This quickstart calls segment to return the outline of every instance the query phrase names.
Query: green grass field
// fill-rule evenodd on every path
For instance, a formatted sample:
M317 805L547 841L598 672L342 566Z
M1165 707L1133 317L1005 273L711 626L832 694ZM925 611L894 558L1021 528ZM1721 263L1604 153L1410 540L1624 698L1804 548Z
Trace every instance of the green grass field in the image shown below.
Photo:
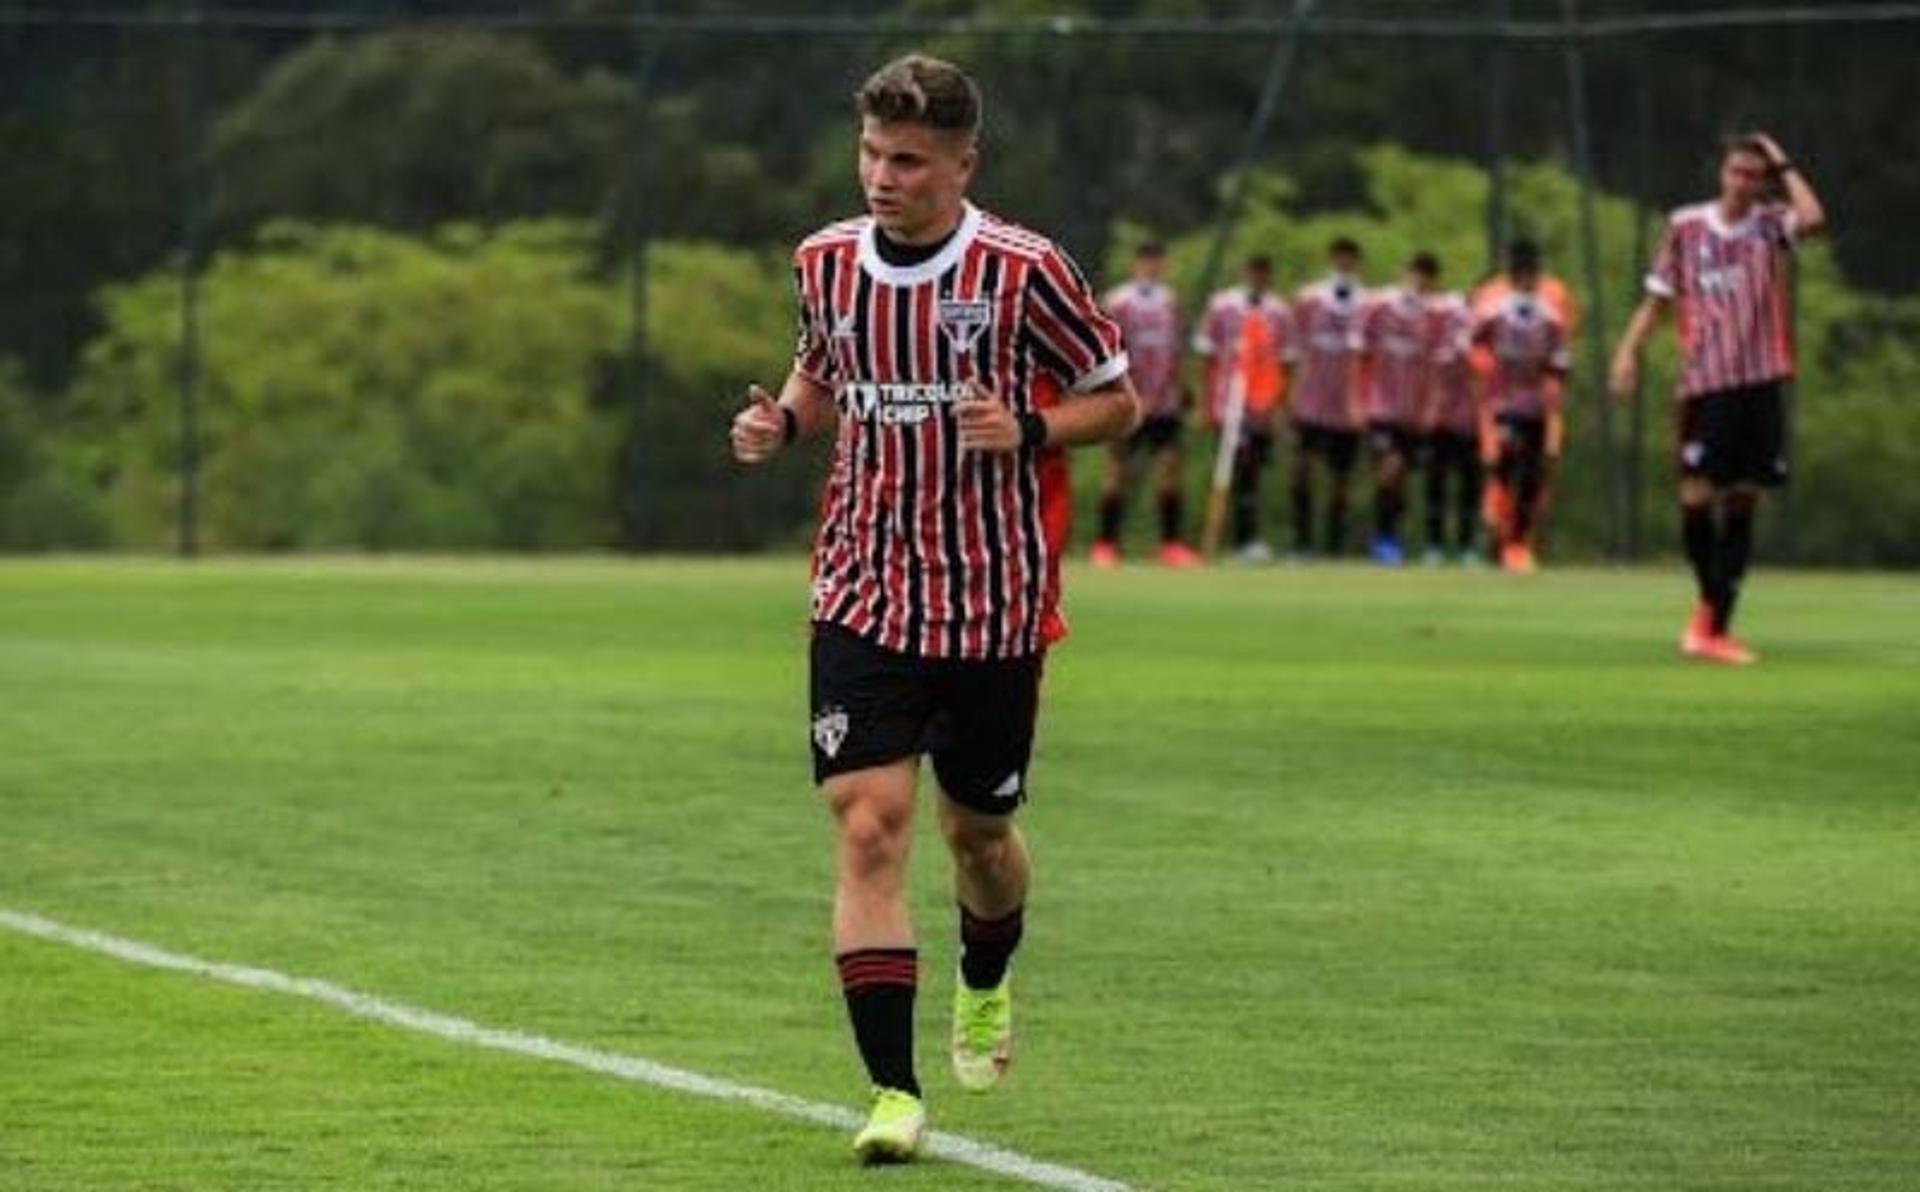
M1760 574L1743 625L1768 661L1744 673L1681 664L1670 649L1688 603L1679 573L1558 572L1523 581L1487 574L1272 571L1069 573L1074 636L1052 659L1028 824L1039 871L1020 968L1021 1057L1006 1087L977 1099L954 1089L939 1050L954 947L940 848L925 817L915 889L923 947L922 1062L937 1126L1142 1187L1208 1189L1910 1189L1920 1186L1920 581ZM204 957L326 979L403 1002L852 1107L863 1092L826 950L830 838L805 773L803 562L13 562L0 565L0 905ZM367 1023L312 1003L154 970L0 930L0 1189L773 1189L1013 1186L950 1162L859 1174L838 1131Z

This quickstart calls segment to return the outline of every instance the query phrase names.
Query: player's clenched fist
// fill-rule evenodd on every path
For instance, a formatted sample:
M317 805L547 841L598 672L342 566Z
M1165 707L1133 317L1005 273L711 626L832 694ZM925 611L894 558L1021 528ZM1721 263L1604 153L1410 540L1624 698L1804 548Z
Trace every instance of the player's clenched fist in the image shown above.
M1003 454L1017 452L1023 445L1023 431L1020 421L1011 408L992 393L978 385L974 385L969 397L956 403L954 408L959 434L959 444L963 452Z
M755 464L765 462L779 453L787 441L787 420L789 416L765 390L756 384L748 389L749 404L735 415L731 427L730 438L733 455L740 463Z

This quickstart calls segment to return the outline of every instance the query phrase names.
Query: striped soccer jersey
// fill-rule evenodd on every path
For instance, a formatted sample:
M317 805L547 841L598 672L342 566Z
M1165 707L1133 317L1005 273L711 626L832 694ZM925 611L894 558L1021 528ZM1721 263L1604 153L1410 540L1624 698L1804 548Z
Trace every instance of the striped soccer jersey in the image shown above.
M1357 282L1340 278L1331 278L1300 289L1293 305L1294 323L1299 339L1300 364L1291 416L1296 423L1345 430L1358 429L1357 363L1364 348L1363 325L1367 297Z
M1558 378L1570 368L1571 358L1563 322L1537 295L1514 290L1480 316L1472 338L1489 350L1493 365L1487 379L1489 404L1497 417L1539 418L1559 405L1560 389Z
M1432 357L1435 387L1432 429L1455 434L1474 434L1478 426L1472 371L1469 360L1473 322L1469 306L1463 294L1450 292L1433 295L1429 300L1430 317L1433 321Z
M1363 410L1368 421L1414 428L1423 414L1433 369L1435 321L1428 299L1404 287L1397 286L1377 293L1369 305L1363 320L1363 341L1367 359L1363 388Z
M814 556L811 613L814 622L838 625L892 651L929 658L1002 658L1032 655L1066 633L1058 608L1058 568L1068 513L1066 463L1059 450L1001 455L961 454L953 405L979 385L1019 412L1043 410L1070 392L1100 388L1123 377L1129 367L1118 326L1101 310L1075 264L1049 240L968 205L954 235L934 257L915 266L891 266L879 257L871 217L831 224L801 243L793 258L800 310L794 369L833 392L839 419Z
M1182 410L1179 371L1180 326L1176 296L1169 286L1158 282L1130 281L1112 289L1105 298L1105 308L1120 327L1130 364L1130 372L1147 418L1177 417Z
M1679 208L1671 216L1646 280L1647 291L1674 301L1681 353L1678 394L1685 398L1788 378L1795 370L1788 309L1789 255L1795 246L1794 216L1786 204L1762 204L1736 224L1727 224L1716 201Z
M1264 416L1285 396L1284 364L1294 358L1294 336L1287 304L1270 291L1255 295L1245 286L1233 286L1215 293L1195 334L1194 350L1207 360L1207 415L1216 427L1224 423L1232 386L1236 373L1245 383L1245 411L1254 418ZM1268 358L1264 360L1243 360L1242 353L1249 340L1267 345ZM1265 336L1246 337L1246 320L1254 313L1267 324Z

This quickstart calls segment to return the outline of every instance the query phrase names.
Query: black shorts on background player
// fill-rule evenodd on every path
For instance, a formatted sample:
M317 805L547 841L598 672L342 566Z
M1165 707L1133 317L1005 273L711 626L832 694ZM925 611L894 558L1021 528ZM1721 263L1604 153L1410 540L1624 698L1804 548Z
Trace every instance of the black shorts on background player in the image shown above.
M814 776L817 784L837 775L928 753L943 792L967 807L994 815L1013 812L1026 797L1026 773L1031 757L1042 663L1041 655L1003 659L929 659L890 651L838 626L816 623L812 629L810 684Z
M1703 479L1717 488L1747 485L1769 488L1784 486L1787 478L1782 387L1778 381L1704 394L1681 401L1679 470L1684 477Z
M1177 443L1181 435L1182 421L1180 415L1159 415L1145 418L1140 426L1125 442L1129 452L1142 451L1155 452L1172 446Z
M1412 428L1400 423L1373 421L1368 424L1367 437L1369 450L1376 458L1387 455L1396 455L1409 462L1415 458L1421 438Z
M1323 458L1336 471L1344 473L1351 469L1357 456L1360 436L1358 431L1338 429L1317 424L1301 422L1294 425L1295 446L1298 451Z

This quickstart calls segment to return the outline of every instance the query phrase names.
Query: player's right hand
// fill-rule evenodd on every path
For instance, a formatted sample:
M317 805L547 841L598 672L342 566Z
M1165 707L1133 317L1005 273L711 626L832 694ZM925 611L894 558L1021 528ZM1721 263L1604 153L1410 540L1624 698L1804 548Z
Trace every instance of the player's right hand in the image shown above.
M1631 398L1638 384L1639 363L1637 357L1630 353L1618 353L1612 362L1609 374L1609 390L1616 400L1625 401Z
M756 383L748 387L749 404L734 416L730 433L731 448L735 459L746 464L761 464L777 455L785 447L785 418L776 400Z

